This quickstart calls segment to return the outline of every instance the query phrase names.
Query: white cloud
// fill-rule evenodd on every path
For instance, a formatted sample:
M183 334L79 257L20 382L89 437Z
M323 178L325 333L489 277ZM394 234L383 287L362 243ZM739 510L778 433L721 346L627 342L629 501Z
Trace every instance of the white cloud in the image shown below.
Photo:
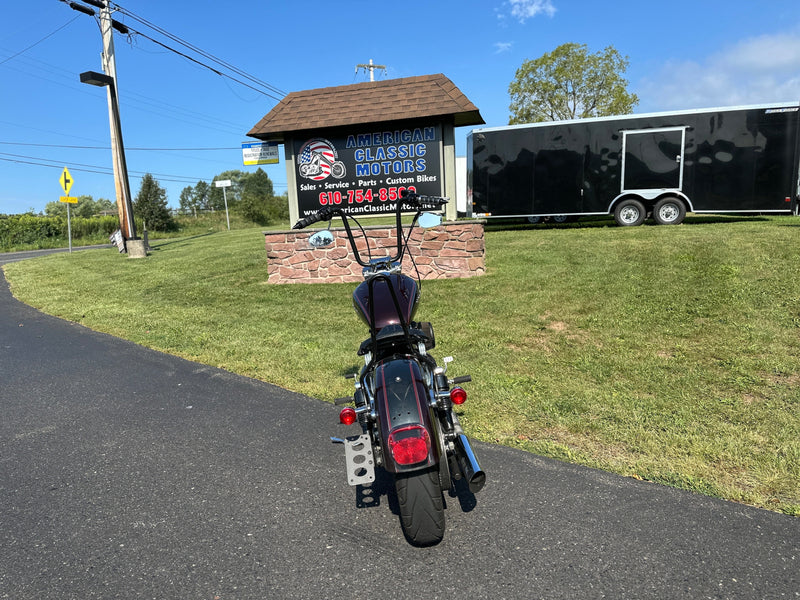
M510 51L513 45L513 42L497 42L494 44L495 50L495 54L499 54Z
M699 61L670 62L665 64L655 76L643 80L639 90L634 90L640 97L639 110L676 110L707 107L779 102L800 99L800 34L781 33L745 39L722 51Z
M545 14L551 17L555 14L556 9L550 0L509 0L508 3L511 8L511 16L517 19L520 23L524 23L527 19L532 18L539 14Z

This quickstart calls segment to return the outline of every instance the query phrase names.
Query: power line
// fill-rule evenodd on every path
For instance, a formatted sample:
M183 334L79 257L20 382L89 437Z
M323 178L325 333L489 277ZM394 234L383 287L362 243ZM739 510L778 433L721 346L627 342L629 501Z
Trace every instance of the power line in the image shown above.
M104 150L110 150L110 146L94 146L72 145L44 144L34 143L0 141L0 144L5 145L44 147L68 149L81 149ZM240 150L240 147L219 147L197 148L156 148L134 147L126 147L126 151L130 150L133 151L225 151Z
M63 168L63 162L57 162L50 159L32 156L0 152L0 159L9 162L17 162L39 166L58 168ZM74 168L77 171L81 171L105 174L113 174L111 168L101 166L82 163L70 162L70 168ZM165 181L169 181L177 183L188 183L195 182L203 178L197 177L157 173L150 173L151 175L160 177ZM139 178L149 172L139 171L129 171L130 174L139 173ZM13 157L11 158L2 158L4 157Z
M178 36L173 34L117 4L114 2L114 7L121 13L129 17L158 32L181 45L225 68L239 75L264 88L281 96L285 96L286 92L262 80L215 56L210 53L203 50ZM203 65L213 71L218 72L207 65ZM273 94L266 94L274 98Z
M13 59L34 47L52 36L66 27L80 17L76 16L70 20L66 23L52 32L48 34L33 44L21 50L9 57L0 62L0 66L1 65Z
M128 35L134 34L139 35L164 48L213 72L218 75L232 80L259 93L279 102L287 93L266 82L255 77L227 62L205 51L115 3L108 2L108 8L113 7L116 11L137 21L175 42L245 79L254 83L257 87L218 69L144 33L129 26L112 19L111 26L121 33ZM74 10L94 16L95 12L90 8L68 0L59 0ZM87 2L95 6L100 6L91 2Z
M197 64L210 70L219 76L228 78L242 85L271 98L277 101L281 101L281 98L272 93L260 89L218 70L211 66L204 63L141 32L129 27L130 31L135 34L140 35L154 43L163 47Z

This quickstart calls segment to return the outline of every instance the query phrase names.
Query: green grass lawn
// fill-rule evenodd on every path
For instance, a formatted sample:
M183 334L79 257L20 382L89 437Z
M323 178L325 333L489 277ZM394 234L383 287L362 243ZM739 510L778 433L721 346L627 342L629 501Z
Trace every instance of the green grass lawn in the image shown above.
M714 219L690 217L681 227L607 227L609 220L561 227L490 227L487 233L487 276L469 279L424 282L418 319L433 321L437 340L436 356L454 355L450 374L474 376L461 419L471 437L800 516L800 220L791 217ZM354 349L368 335L349 304L354 284L269 285L261 229L250 229L156 242L148 259L130 260L112 250L79 252L10 264L4 267L15 296L44 311L155 348L328 400L349 394L353 384L341 377L360 365Z

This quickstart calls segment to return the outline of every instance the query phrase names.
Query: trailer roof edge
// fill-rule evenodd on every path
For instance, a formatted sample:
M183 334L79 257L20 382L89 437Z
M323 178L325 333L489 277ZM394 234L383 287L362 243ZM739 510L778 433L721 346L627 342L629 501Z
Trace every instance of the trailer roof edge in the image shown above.
M658 117L733 111L744 110L771 109L781 108L800 107L800 101L789 101L776 103L703 108L698 109L628 114L602 117L595 117L583 119L574 119L558 121L549 121L511 125L475 128L469 132L487 132L514 129L518 129L559 125L566 125L578 123L587 123L620 120L625 119Z

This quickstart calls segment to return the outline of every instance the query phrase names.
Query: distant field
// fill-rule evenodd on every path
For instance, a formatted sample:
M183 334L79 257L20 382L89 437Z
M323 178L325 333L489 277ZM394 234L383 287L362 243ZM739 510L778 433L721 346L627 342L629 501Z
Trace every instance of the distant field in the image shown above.
M487 276L473 279L423 282L419 319L433 321L437 342L436 356L454 355L451 373L473 375L461 422L472 436L573 462L800 516L800 219L788 217L740 218L690 218L681 226L608 227L609 219L558 227L489 225L487 235ZM276 286L268 284L261 229L201 233L192 238L157 241L148 259L130 260L112 250L80 252L11 264L4 267L15 296L47 312L152 347L328 400L350 393L351 383L341 377L360 364L354 350L367 334L349 305L353 284Z

